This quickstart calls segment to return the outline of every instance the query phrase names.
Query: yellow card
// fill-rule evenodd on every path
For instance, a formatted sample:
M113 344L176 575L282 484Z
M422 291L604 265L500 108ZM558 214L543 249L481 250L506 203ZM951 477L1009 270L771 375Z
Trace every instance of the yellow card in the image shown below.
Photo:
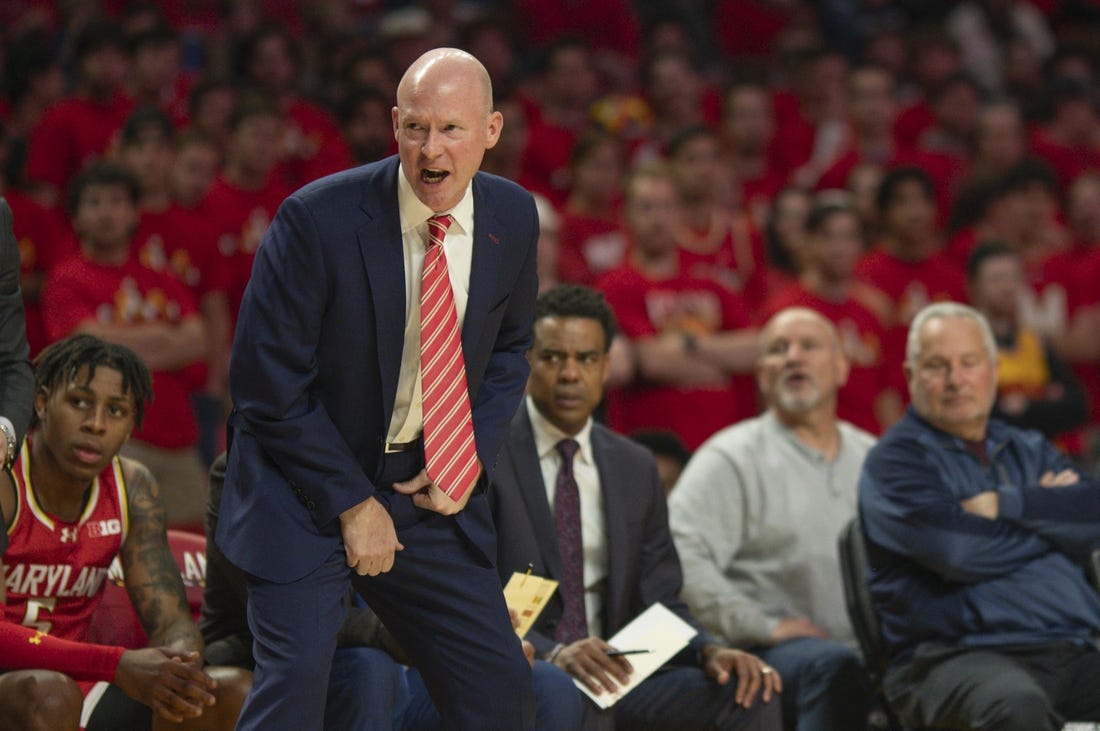
M515 630L521 639L525 636L558 586L558 581L525 573L515 572L505 587L504 592L507 606L518 614L519 623Z

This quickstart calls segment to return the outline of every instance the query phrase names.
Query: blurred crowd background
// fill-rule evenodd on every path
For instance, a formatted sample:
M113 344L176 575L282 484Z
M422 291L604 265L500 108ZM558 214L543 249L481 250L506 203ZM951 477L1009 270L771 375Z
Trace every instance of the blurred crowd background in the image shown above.
M380 0L182 0L163 2L7 0L0 8L0 190L13 208L32 351L82 328L135 347L156 371L156 395L134 447L165 484L193 485L223 445L222 424L229 405L226 372L235 314L265 229L284 197L312 179L395 153L390 112L399 75L416 56L435 46L458 46L476 55L488 69L506 126L482 169L515 180L537 195L542 228L539 268L542 288L567 280L603 291L620 323L603 419L680 464L710 433L759 411L752 375L756 327L780 308L801 303L834 321L854 370L840 397L840 417L878 434L900 416L908 396L902 368L905 330L914 312L934 300L970 301L991 319L1001 350L999 415L1047 434L1086 468L1094 467L1100 451L1100 117L1097 104L1100 4L1094 0L635 0L555 0L384 2ZM169 505L175 523L197 522L202 500Z

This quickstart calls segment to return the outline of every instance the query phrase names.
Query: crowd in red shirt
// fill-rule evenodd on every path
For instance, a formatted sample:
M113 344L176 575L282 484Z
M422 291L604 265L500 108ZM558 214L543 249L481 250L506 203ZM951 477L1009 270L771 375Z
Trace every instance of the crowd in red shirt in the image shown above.
M285 195L317 177L394 153L389 109L402 68L431 46L454 45L478 55L492 75L497 107L507 111L502 139L482 168L514 179L543 198L557 256L540 257L542 285L570 280L603 289L623 325L605 417L617 430L667 428L693 449L717 429L758 411L750 370L731 365L722 387L652 380L636 355L656 338L697 349L699 336L751 332L782 306L812 306L835 323L854 370L840 401L840 415L878 434L898 415L906 394L902 367L905 327L918 308L934 300L967 300L967 257L979 244L996 241L1018 252L1029 285L1017 308L1021 322L1074 369L1092 403L1090 421L1066 444L1082 458L1096 460L1100 435L1100 344L1093 335L1100 315L1100 122L1095 44L1084 43L1100 18L1087 2L886 2L857 4L852 18L808 0L724 0L670 13L659 3L618 0L489 0L390 7L386 2L131 3L115 0L82 4L79 12L49 0L22 0L0 10L0 39L8 55L0 104L0 189L13 208L32 351L69 332L107 303L120 310L149 270L179 280L180 296L165 291L163 302L205 320L205 360L157 382L157 402L183 412L196 392L226 404L224 376L232 324L263 234ZM88 261L66 215L68 184L89 162L105 158L129 167L142 184L140 215L125 272ZM631 171L656 166L677 186L677 252L653 271L640 263L624 204ZM124 131L152 113L168 121L168 152L126 156L122 148L145 144L142 130ZM850 257L828 223L810 227L814 211L829 206L849 208L859 234ZM196 443L195 418L146 425L152 440L167 447ZM958 38L956 16L963 6L980 6L979 22Z

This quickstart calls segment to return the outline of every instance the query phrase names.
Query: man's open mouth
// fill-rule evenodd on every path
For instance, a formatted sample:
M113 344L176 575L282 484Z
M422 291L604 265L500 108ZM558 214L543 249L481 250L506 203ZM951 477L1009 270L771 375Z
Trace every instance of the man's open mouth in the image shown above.
M421 178L423 182L432 184L441 182L450 174L446 171L426 169L421 169Z

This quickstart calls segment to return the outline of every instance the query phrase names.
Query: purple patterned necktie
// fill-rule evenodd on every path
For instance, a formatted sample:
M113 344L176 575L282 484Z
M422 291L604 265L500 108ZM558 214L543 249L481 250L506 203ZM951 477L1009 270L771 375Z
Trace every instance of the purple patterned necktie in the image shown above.
M584 590L584 561L580 514L579 492L573 473L573 459L580 446L574 439L564 439L556 445L562 460L555 487L555 524L562 563L559 589L564 605L563 613L555 631L555 640L567 644L588 637Z

